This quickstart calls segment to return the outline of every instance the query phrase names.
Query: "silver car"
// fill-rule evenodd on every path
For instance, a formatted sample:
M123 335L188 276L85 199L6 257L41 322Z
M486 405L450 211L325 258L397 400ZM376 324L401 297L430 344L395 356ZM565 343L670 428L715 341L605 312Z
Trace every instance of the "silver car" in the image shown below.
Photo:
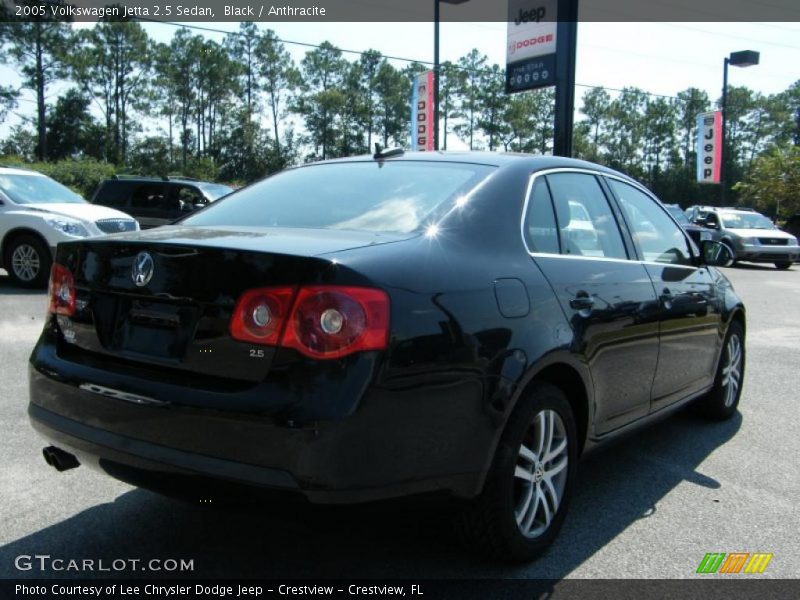
M794 261L800 257L800 248L796 237L777 228L767 217L750 209L703 206L705 207L696 207L694 222L705 227L719 232L721 242L727 245L733 253L736 261L742 261L760 263L772 263L779 269L788 269Z

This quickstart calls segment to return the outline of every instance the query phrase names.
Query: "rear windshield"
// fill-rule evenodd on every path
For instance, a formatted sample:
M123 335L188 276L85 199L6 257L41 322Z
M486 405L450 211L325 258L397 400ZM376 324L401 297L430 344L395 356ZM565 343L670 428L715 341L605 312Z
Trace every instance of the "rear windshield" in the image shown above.
M235 192L180 223L195 226L251 226L355 230L373 232L409 233L422 228L430 215L465 194L492 171L494 167L470 164L398 161L390 162L369 161L320 164L286 171Z
M21 204L68 203L85 203L85 200L64 186L47 177L35 175L9 174L0 174L0 188L14 203Z

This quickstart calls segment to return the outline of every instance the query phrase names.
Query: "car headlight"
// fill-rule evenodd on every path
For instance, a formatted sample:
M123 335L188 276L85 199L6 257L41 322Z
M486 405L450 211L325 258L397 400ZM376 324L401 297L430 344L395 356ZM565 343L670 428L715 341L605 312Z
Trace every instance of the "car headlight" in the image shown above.
M66 235L76 237L88 237L91 235L84 225L78 221L66 218L62 218L46 218L45 221L47 225L60 232Z
M749 237L745 238L741 238L741 243L744 245L758 245L759 243L758 238L752 237Z

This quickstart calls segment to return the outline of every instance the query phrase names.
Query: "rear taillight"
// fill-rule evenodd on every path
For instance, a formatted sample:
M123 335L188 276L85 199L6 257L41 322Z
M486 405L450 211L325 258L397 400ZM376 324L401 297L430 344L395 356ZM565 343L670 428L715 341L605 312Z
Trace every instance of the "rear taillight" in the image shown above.
M230 328L232 337L241 341L292 348L311 358L329 359L338 358L361 351L386 349L388 343L389 301L386 293L377 289L343 286L305 286L295 292L295 288L267 288L251 290L242 295L236 305Z
M236 340L266 345L277 345L288 317L295 291L294 287L281 287L279 288L265 288L250 290L244 293L238 300L230 326L231 336Z
M71 316L75 313L75 301L76 295L73 275L67 268L55 262L52 267L49 285L49 313Z

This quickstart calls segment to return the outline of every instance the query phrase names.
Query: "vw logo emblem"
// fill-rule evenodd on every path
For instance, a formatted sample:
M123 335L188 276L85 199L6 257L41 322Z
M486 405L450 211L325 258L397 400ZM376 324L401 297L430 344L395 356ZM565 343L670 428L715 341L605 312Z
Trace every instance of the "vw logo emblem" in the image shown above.
M140 252L135 258L132 267L131 277L134 284L138 287L142 287L148 284L152 278L154 270L154 262L151 255L147 252Z

